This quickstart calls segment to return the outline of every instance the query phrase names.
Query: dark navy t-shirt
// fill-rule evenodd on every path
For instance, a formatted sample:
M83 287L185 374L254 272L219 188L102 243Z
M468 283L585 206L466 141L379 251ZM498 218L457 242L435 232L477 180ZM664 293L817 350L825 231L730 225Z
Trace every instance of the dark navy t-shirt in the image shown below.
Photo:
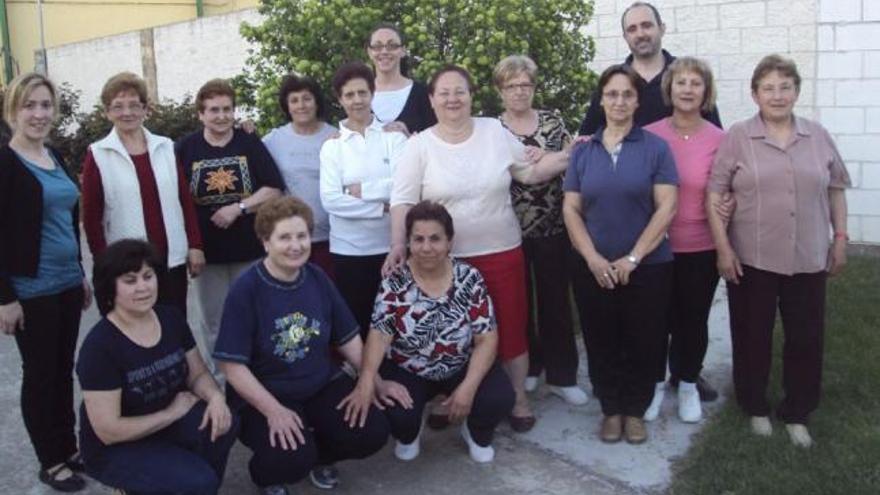
M596 250L610 262L629 254L655 212L653 189L654 184L678 185L678 178L672 153L665 141L655 135L636 127L623 139L616 165L602 143L604 127L598 130L590 141L578 145L574 148L569 166L565 174L564 191L581 193L584 223ZM641 263L648 264L672 261L672 254L668 239L664 238L655 250L643 256Z
M336 288L322 270L311 263L305 264L296 280L288 283L274 278L261 261L254 264L233 283L226 298L221 324L213 356L217 359L245 364L266 389L278 399L297 401L311 397L342 371L330 355L330 345L341 346L359 334L356 321ZM227 393L231 404L235 409L244 404L230 385Z
M87 335L80 349L76 369L82 391L108 391L121 389L121 415L128 417L145 415L161 411L169 406L178 392L187 390L188 367L185 354L196 346L191 332L182 313L177 308L157 305L154 309L159 319L161 334L159 342L151 347L143 347L133 342L107 318L100 320ZM83 405L81 409L80 424L81 448L86 459L93 458L105 446L94 433Z
M254 231L255 213L246 213L238 218L226 229L219 228L211 220L211 216L219 209L230 204L237 204L264 186L284 190L285 185L273 159L258 136L235 129L232 140L223 147L212 146L204 138L203 130L199 130L181 139L176 146L177 157L187 181L194 200L207 263L226 263L251 261L261 257L265 253Z

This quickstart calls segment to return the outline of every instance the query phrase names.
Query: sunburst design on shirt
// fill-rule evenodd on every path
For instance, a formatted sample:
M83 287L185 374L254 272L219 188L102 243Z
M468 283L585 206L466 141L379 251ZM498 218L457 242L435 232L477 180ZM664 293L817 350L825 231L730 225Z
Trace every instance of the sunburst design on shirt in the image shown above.
M227 190L232 191L235 189L235 182L239 180L232 171L226 169L221 167L221 168L215 171L208 172L205 181L208 192L215 191L219 194L224 194Z

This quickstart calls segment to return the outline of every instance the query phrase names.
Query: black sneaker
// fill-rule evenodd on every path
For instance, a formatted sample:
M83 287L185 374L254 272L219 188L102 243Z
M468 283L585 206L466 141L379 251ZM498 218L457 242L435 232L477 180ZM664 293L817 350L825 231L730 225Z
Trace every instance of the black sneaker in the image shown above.
M38 476L40 481L48 485L54 489L61 492L75 492L83 490L86 484L85 480L80 476L71 470L63 463L52 468L40 470ZM63 476L69 473L69 476Z
M701 402L711 402L717 400L719 393L701 376L699 376L696 383L697 391L698 391ZM670 377L669 383L672 388L677 390L679 381L678 377Z
M309 478L312 484L317 488L327 490L335 489L339 484L339 471L332 465L322 465L320 466L316 466L310 471Z

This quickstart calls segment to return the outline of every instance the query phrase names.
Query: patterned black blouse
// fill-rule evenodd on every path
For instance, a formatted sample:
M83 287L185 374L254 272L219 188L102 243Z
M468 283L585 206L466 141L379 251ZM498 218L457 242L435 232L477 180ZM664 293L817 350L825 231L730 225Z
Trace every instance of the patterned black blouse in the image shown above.
M554 179L538 184L528 185L513 181L511 185L511 197L514 210L520 222L523 238L537 238L557 235L565 232L561 209L563 196L562 181L562 173ZM525 145L538 147L550 152L560 151L571 140L571 136L567 130L561 117L558 113L545 110L538 110L538 127L533 135L520 135L513 133ZM503 118L498 119L507 127Z

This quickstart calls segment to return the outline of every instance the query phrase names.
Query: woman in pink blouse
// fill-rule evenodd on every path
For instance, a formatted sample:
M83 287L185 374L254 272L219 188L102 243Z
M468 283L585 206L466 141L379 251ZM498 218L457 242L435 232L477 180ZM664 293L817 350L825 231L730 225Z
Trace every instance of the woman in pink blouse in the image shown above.
M805 448L813 443L806 426L809 414L816 409L820 398L826 276L838 274L846 262L846 203L844 189L850 186L849 176L829 133L820 124L794 115L792 111L799 94L801 78L793 61L771 54L760 61L751 79L752 96L759 109L758 115L732 126L716 154L708 188L707 209L718 254L718 270L728 284L736 400L750 418L753 433L768 437L772 432L766 391L770 369L773 329L778 305L784 329L783 374L784 398L775 413L784 422L792 443ZM711 206L727 190L733 193L737 207L727 227Z
M669 366L672 384L678 384L678 415L683 422L697 422L703 417L697 385L708 344L708 319L713 297L718 281L715 247L704 206L706 189L713 160L724 135L723 131L702 117L701 113L713 109L715 104L715 90L711 70L705 62L691 57L676 58L663 75L661 87L664 100L673 107L673 115L643 128L664 139L669 145L674 157L680 182L678 209L668 232L674 256L674 283L670 319ZM648 422L657 418L665 391L666 355L664 351L653 400L644 415Z

